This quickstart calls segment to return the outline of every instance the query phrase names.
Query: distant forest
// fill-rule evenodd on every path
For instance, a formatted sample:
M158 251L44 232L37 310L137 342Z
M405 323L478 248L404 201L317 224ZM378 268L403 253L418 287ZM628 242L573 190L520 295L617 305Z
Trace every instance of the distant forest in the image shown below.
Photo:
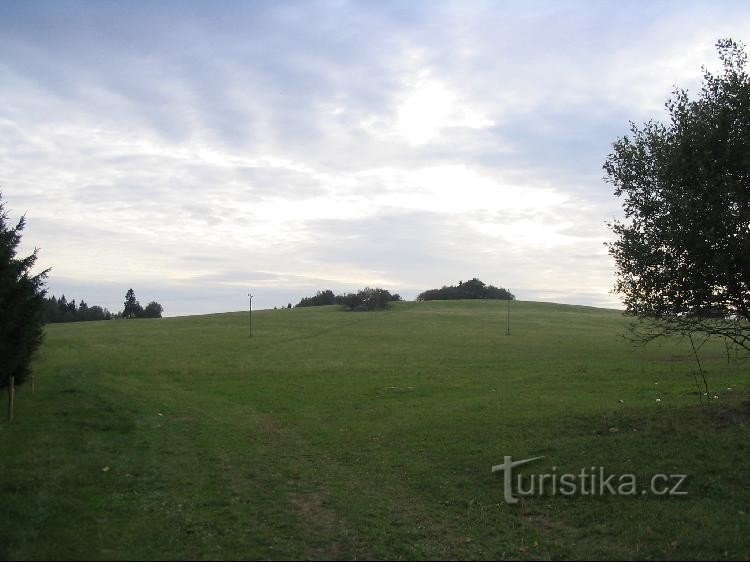
M44 311L45 323L52 323L73 322L86 321L110 320L113 316L107 309L97 305L90 306L82 299L77 305L75 300L68 301L64 295L58 299L54 296L45 298Z
M458 286L444 286L439 289L433 289L422 292L417 297L417 301L440 300L483 299L515 300L515 296L507 290L503 288L499 288L492 285L487 285L478 279L474 278L465 282L459 281Z
M162 318L163 306L154 300L144 307L139 304L132 289L127 293L123 311L112 313L106 308L96 305L90 306L82 299L77 305L75 300L68 301L64 295L59 298L52 296L45 298L43 311L45 323L57 323L106 320L132 318Z

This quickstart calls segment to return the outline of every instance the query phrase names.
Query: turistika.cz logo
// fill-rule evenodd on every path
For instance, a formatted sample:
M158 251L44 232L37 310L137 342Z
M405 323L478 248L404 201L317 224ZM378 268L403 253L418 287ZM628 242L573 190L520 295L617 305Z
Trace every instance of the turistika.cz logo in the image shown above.
M546 495L581 496L632 496L652 494L658 496L683 496L688 494L682 487L688 475L680 474L656 474L652 476L647 486L639 486L637 476L633 474L607 474L605 467L585 467L578 473L558 473L555 466L550 473L524 475L516 473L515 490L513 488L513 469L543 458L542 456L517 461L513 461L511 456L505 456L503 463L492 467L492 472L503 472L504 480L504 498L507 504L516 504L519 500L514 496L542 496Z

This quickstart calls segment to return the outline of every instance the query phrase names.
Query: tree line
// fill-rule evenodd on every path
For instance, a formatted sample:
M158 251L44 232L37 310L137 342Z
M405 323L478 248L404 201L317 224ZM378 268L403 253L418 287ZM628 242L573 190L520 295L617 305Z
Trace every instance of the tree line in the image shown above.
M155 301L149 302L145 307L141 306L136 298L132 288L126 294L123 310L113 314L106 308L96 305L90 306L82 299L77 305L75 300L68 301L63 294L59 299L54 296L45 297L43 305L43 317L45 323L59 323L89 321L96 321L116 319L145 318L162 318L163 306Z
M68 301L64 294L58 299L54 295L44 299L44 319L46 323L58 323L88 321L110 320L113 317L109 310L97 305L90 306L82 299L77 305L75 300Z

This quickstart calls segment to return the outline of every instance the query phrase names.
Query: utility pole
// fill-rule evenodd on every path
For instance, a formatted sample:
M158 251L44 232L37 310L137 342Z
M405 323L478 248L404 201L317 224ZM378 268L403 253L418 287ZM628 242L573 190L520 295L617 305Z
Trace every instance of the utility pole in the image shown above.
M506 335L510 335L510 306L511 298L507 299L507 326Z
M249 292L248 294L249 302L249 337L252 337L252 296Z

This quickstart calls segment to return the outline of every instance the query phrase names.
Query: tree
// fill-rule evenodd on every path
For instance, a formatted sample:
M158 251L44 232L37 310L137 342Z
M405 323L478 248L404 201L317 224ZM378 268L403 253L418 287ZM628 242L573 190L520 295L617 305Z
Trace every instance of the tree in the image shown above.
M131 287L127 292L125 297L123 313L123 317L128 318L135 318L141 316L142 312L142 308L136 299L134 291Z
M89 308L88 319L92 321L105 320L111 320L111 314L107 309L97 305L95 305Z
M58 317L60 322L70 322L74 321L75 307L74 305L72 312L71 307L64 294L58 301Z
M151 301L145 308L142 313L142 317L147 318L162 318L163 306L155 301Z
M331 305L335 304L336 298L332 290L328 289L321 291L317 291L316 295L311 297L303 297L295 307L303 307L318 306Z
M644 341L671 334L705 337L723 337L750 352L750 82L745 68L747 60L744 46L729 39L717 41L718 56L723 64L723 73L715 75L703 68L703 83L698 99L690 100L686 91L677 88L665 105L670 118L667 124L650 121L639 127L631 123L631 135L617 139L604 165L604 169L617 197L623 198L624 220L615 220L609 225L617 239L607 246L615 262L617 278L614 290L621 295L628 314L636 318L633 328L637 340Z
M22 217L14 227L10 226L4 204L0 198L0 388L9 388L9 416L12 420L13 397L15 385L23 383L31 374L31 361L34 353L41 344L43 336L43 316L45 304L45 294L44 281L49 270L33 275L32 271L37 259L37 248L27 257L17 257L17 252L26 218Z
M89 307L85 301L81 300L78 305L76 321L84 321L88 320L89 311Z

